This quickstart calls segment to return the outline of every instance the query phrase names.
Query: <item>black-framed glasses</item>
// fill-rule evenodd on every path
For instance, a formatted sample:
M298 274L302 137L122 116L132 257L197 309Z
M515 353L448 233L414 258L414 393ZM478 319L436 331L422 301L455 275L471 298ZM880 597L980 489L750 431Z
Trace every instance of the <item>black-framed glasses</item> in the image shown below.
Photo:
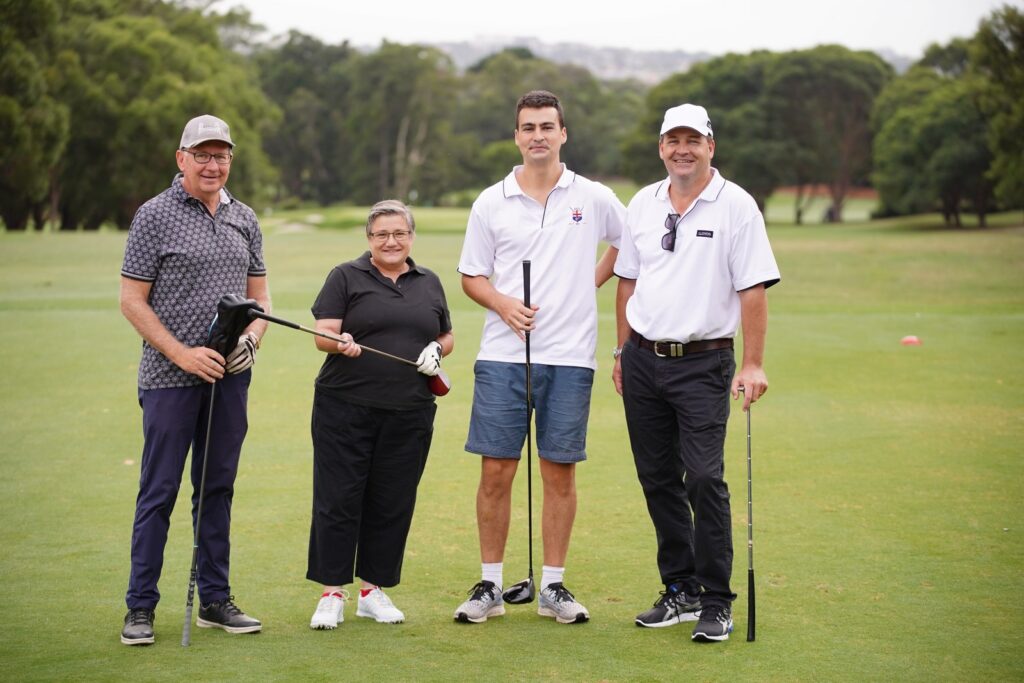
M218 165L227 165L231 163L233 156L231 153L221 153L213 154L202 151L196 151L185 149L184 152L191 154L196 162L201 165L207 164L211 159L215 160Z
M665 250L670 251L674 251L676 242L677 224L681 214L673 213L669 213L665 221L664 226L668 232L664 234L661 240L661 247Z
M411 237L411 231L405 230L397 230L392 232L383 231L373 232L369 233L368 237L377 243L384 244L392 237L399 243L404 243Z

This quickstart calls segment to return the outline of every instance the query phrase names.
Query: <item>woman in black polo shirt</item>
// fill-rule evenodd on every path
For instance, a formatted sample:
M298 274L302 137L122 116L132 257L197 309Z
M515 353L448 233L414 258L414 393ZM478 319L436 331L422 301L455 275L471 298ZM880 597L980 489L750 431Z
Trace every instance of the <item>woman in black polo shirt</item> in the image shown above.
M441 357L450 353L454 344L449 313L440 280L434 273L414 263L409 254L416 234L412 212L400 201L386 200L372 207L365 227L370 250L357 259L338 265L331 271L312 308L317 330L342 336L346 344L316 337L316 346L327 354L316 381L312 418L314 454L313 506L307 578L323 584L323 593L310 625L316 629L333 629L343 620L344 601L350 596L342 587L359 577L361 584L357 615L385 623L399 623L405 618L380 588L398 585L418 485L429 452L436 406L427 381L440 370ZM360 343L403 358L418 358L416 368L371 353L361 354Z

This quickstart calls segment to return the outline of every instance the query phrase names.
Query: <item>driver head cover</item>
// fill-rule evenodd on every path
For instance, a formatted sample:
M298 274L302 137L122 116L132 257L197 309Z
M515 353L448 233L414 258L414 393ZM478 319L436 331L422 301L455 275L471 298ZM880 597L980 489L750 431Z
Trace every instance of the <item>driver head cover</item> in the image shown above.
M218 303L216 317L211 325L206 346L226 357L236 345L239 337L252 320L249 314L249 310L265 311L254 299L247 299L237 294L225 294Z

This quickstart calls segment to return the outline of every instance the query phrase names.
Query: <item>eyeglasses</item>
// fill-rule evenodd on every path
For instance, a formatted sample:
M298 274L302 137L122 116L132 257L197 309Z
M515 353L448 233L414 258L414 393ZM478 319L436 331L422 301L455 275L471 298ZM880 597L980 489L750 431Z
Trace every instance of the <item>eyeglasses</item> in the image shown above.
M377 243L384 244L392 237L399 243L405 243L410 237L412 231L404 230L400 230L391 232L383 231L369 233L368 237Z
M661 247L665 250L670 251L674 251L676 240L676 234L677 222L680 218L680 214L673 213L669 213L665 221L664 227L669 231L664 234L661 240Z
M223 153L211 154L207 152L187 150L181 150L192 155L197 164L203 165L207 164L211 159L215 160L218 165L227 165L231 163L233 155L230 153Z

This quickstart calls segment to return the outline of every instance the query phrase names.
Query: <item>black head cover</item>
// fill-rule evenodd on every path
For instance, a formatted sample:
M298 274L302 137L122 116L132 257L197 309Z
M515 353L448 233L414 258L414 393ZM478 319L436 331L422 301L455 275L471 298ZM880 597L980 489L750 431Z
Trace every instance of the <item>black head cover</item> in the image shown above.
M211 325L206 346L216 351L225 357L234 349L239 337L252 320L249 314L249 310L265 311L254 299L248 299L236 294L225 294L218 303L216 317Z

